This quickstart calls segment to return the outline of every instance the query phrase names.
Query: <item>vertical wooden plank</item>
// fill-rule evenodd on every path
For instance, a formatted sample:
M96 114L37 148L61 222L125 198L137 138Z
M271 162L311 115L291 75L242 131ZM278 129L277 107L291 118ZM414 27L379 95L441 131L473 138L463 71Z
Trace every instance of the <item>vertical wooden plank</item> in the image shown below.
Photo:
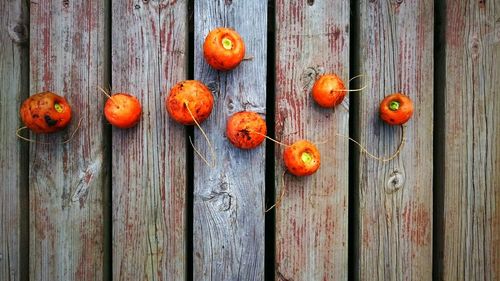
M255 111L265 115L266 94L267 24L267 1L236 1L218 0L216 1L195 1L194 78L203 82L213 90L215 98L214 109L210 117L202 125L214 145L217 157L216 168L209 168L195 154L194 165L194 280L262 280L264 275L264 214L265 180L265 145L249 151L234 148L225 137L226 120L233 113L244 110ZM242 62L238 68L228 72L218 72L210 68L203 58L202 46L205 38L209 31L220 26L234 28L244 39L246 46L246 56L252 56L253 60ZM204 155L210 155L206 143L198 129L195 129L195 143Z
M105 256L104 233L104 192L107 187L107 170L106 141L102 115L103 101L96 89L97 85L107 85L108 68L107 59L108 44L106 15L108 8L105 2L93 0L85 1L57 1L42 0L31 3L30 10L31 17L30 32L30 93L50 90L65 96L73 107L73 119L68 129L62 133L36 136L32 134L32 138L53 144L48 145L32 144L30 148L30 166L29 170L30 200L30 280L102 280L105 275L104 260ZM83 118L80 129L68 144L60 144L77 126L79 118Z
M389 155L395 151L400 140L401 127L389 127L380 120L378 110L380 101L388 94L401 91L410 96L414 103L415 112L407 127L406 142L400 155L391 162L382 163L361 155L359 165L359 217L360 249L358 274L360 280L430 280L432 273L432 175L433 157L432 153L433 111L433 34L434 24L433 1L428 0L408 1L360 1L360 52L361 72L367 73L370 83L367 91L360 95L360 142L366 145L367 149L377 155Z
M291 1L279 0L276 4L276 137L289 144L300 139L308 139L313 142L329 141L325 144L318 145L321 155L321 166L317 173L308 177L299 178L288 174L281 178L284 169L282 159L283 147L276 147L276 193L278 197L281 188L286 188L286 194L281 205L276 211L276 280L347 280L348 153L348 143L345 139L337 138L335 134L348 135L348 98L334 110L321 108L312 100L310 91L318 75L324 73L335 73L347 83L349 74L349 1L332 0L326 1Z
M183 127L169 120L165 107L165 98L172 86L178 81L186 78L187 68L187 1L139 1L135 0L123 1L113 0L112 5L112 80L113 92L128 92L136 96L142 102L143 110L141 121L136 127L125 130L113 128L112 166L113 266L113 280L184 280L186 272L185 255L185 225L186 165L185 132Z
M2 49L0 53L0 136L0 178L2 183L0 190L0 280L20 280L26 277L27 263L26 252L27 242L24 238L26 229L21 229L22 224L28 225L23 219L27 219L22 202L27 203L26 199L27 193L26 187L27 179L27 145L22 143L15 135L16 129L21 126L18 110L23 99L27 97L28 89L28 23L28 13L26 1L19 1L0 2L0 45Z
M454 1L448 0L445 7L446 19L444 23L445 31L445 61L446 67L443 108L444 118L444 200L444 231L442 273L441 280L500 280L500 93L500 4L496 1Z

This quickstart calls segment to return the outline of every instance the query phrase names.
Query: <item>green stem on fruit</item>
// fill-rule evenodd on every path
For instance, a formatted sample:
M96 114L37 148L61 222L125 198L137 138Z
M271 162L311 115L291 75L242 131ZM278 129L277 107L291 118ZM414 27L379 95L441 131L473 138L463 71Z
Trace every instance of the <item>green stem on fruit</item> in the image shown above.
M222 40L222 44L224 48L224 49L228 50L232 49L233 45L233 43L230 39L226 38L223 38Z
M303 152L301 155L301 160L306 164L311 164L309 163L313 160L313 156L308 152Z
M401 104L397 101L391 101L389 105L389 109L392 111L397 111L399 109L400 105Z
M54 104L54 109L59 113L61 113L63 110L63 106L61 104L57 103Z

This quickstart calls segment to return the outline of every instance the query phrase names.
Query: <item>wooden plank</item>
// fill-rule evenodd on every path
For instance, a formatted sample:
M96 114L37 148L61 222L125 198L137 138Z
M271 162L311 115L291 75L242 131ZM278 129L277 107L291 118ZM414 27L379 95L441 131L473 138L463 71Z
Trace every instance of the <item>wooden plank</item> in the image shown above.
M446 21L444 22L445 34L444 43L446 71L444 85L444 97L442 110L444 116L444 143L444 179L443 259L441 263L442 273L439 280L500 280L500 117L498 113L500 109L500 6L497 1L454 1L448 0L445 5Z
M276 147L276 196L278 197L281 189L286 187L286 194L281 205L276 211L276 280L347 280L348 158L348 142L334 134L348 135L348 98L334 110L321 108L312 100L310 92L318 74L327 73L335 73L347 83L349 74L349 1L291 1L279 0L276 4L276 137L288 144L301 139L307 139L317 143L328 140L326 144L318 145L321 155L321 166L317 173L311 176L300 178L287 174L282 178L284 168L282 159L283 147Z
M432 275L432 229L433 103L433 56L434 2L430 0L416 1L361 1L360 6L360 71L367 74L370 80L369 88L360 95L360 114L358 126L360 131L360 141L372 152L377 155L390 155L395 151L400 140L401 128L386 125L379 119L378 110L380 101L388 94L401 91L410 96L414 103L415 112L407 127L405 144L400 155L390 162L382 163L361 155L359 163L359 265L357 276L361 280L430 280Z
M141 101L143 111L141 120L137 127L125 130L113 128L112 166L113 266L113 280L184 280L186 272L185 242L186 218L185 196L186 192L186 164L185 131L183 127L170 120L165 109L165 98L172 86L177 82L186 78L187 72L187 1L122 1L114 0L112 4L112 83L114 92L128 92L136 96Z
M2 184L0 191L0 280L26 280L27 274L27 238L26 229L22 227L27 225L26 207L27 201L27 159L26 155L28 146L15 137L15 131L21 124L18 111L21 103L28 94L28 17L27 2L19 0L19 1L0 2L0 45L3 49L0 53L0 136L0 177Z
M30 145L29 191L30 195L30 280L102 280L106 274L105 266L106 248L104 243L105 221L105 192L107 188L108 177L105 129L102 115L103 99L96 89L97 85L108 85L108 39L106 35L108 28L106 17L109 10L105 2L96 0L82 1L59 1L39 0L30 4L31 23L30 28L30 93L34 93L50 90L65 96L73 107L73 120L66 131L52 135L30 136L40 141L53 143L51 145L35 144ZM77 128L79 118L83 118L80 129L69 143L64 145L59 143Z
M266 94L267 24L267 1L236 1L218 0L216 1L195 1L194 6L194 53L194 78L203 82L214 90L215 101L213 113L202 125L214 145L217 157L216 167L212 169L205 165L200 158L195 155L194 162L194 250L194 280L262 280L264 276L264 208L265 186L265 145L247 152L233 147L225 137L226 120L233 113L244 110L255 111L265 115ZM246 56L252 56L253 60L245 61L237 68L228 72L218 72L210 68L203 58L202 47L204 39L210 30L221 26L234 28L243 37L246 47ZM206 155L210 155L206 143L198 129L195 129L195 145Z

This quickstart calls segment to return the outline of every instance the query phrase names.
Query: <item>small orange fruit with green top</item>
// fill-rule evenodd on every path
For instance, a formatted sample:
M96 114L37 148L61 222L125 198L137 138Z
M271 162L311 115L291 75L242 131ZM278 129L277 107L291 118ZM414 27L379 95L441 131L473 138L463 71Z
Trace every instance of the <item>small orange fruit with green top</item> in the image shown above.
M267 129L265 121L260 115L254 112L246 111L242 111L234 114L228 119L226 127L226 135L230 142L235 146L242 149L252 149L260 145L264 140L267 133Z
M314 144L306 140L299 140L291 145L286 147L283 155L284 163L288 171L292 174L296 176L306 176L314 174L319 168L321 163L319 150L317 148Z
M184 125L194 125L196 122L200 123L207 119L211 113L213 108L214 100L212 93L202 82L195 80L187 80L179 82L173 86L166 100L166 107L170 117L177 122Z
M380 108L379 110L381 119L385 122L391 125L401 125L405 123L412 117L413 113L413 104L410 98L406 95L402 93L395 93L385 97L380 104Z
M240 35L234 29L220 27L210 31L205 39L203 47L204 56L208 64L215 69L223 71L231 70L237 67L243 59L245 55L245 45Z

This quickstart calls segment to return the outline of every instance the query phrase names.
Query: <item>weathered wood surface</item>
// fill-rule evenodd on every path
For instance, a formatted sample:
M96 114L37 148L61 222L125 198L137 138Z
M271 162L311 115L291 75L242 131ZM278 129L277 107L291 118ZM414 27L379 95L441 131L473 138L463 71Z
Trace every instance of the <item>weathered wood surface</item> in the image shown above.
M278 199L281 188L286 188L286 194L281 205L276 211L276 280L347 280L347 246L348 182L348 143L345 139L337 138L335 134L348 135L348 124L349 112L347 99L334 110L321 108L312 100L310 92L317 75L323 73L335 73L347 83L349 74L349 1L287 1L281 0L276 3L276 111L276 138L288 144L292 143L300 139L307 139L317 143L328 140L327 144L317 145L321 153L321 166L317 173L311 176L300 178L287 174L282 178L283 168L282 154L284 147L276 146L276 195Z
M445 7L446 21L444 22L445 64L444 98L442 111L444 115L444 165L444 187L443 236L443 254L444 260L439 262L440 280L500 280L500 96L500 4L496 1L454 1L448 0Z
M0 2L0 44L2 48L0 55L0 183L0 280L25 280L27 276L27 230L22 226L27 226L27 212L25 204L27 203L27 145L16 138L15 131L21 124L19 117L18 110L23 99L27 97L28 93L28 14L26 1L19 1Z
M112 193L113 241L112 254L113 280L184 280L186 272L185 202L186 190L186 164L185 129L168 118L165 106L165 99L171 87L177 82L186 78L187 68L187 1L123 1L113 0L112 5L112 84L113 92L127 92L135 96L141 101L143 111L141 120L136 127L124 130L114 128L112 138Z
M388 94L401 91L410 96L414 103L415 112L407 127L406 142L399 156L390 162L382 163L361 155L359 163L359 244L357 276L361 280L430 280L432 273L432 229L433 105L433 58L434 2L429 0L416 1L361 1L359 6L360 36L360 72L366 73L370 81L368 89L360 95L360 114L357 126L360 132L360 141L372 152L377 155L391 155L396 149L400 140L401 128L383 124L378 115L379 102Z
M194 78L203 82L213 89L215 100L214 109L210 117L202 125L214 145L217 158L216 167L211 170L196 154L194 161L194 280L262 280L264 275L264 208L265 186L265 144L253 150L241 150L232 146L225 136L226 119L233 113L244 110L255 111L264 115L266 102L267 16L267 1L219 1L195 1L194 12ZM218 72L210 68L203 58L202 46L208 31L221 26L234 28L243 37L246 47L246 57L252 56L254 60L244 61L236 69L226 72ZM206 143L199 130L195 128L195 144L204 155L211 156Z
M30 280L102 280L106 274L105 259L107 254L104 242L105 206L105 191L108 187L108 160L106 149L106 134L102 115L103 101L95 86L108 84L108 26L106 17L109 7L102 1L58 1L41 0L30 2L30 94L50 90L65 96L73 109L73 119L68 129L63 132L50 135L30 136L36 140L53 143L49 145L35 144L30 145L29 180L30 204ZM60 144L76 129L79 118L83 118L80 129L68 144Z

